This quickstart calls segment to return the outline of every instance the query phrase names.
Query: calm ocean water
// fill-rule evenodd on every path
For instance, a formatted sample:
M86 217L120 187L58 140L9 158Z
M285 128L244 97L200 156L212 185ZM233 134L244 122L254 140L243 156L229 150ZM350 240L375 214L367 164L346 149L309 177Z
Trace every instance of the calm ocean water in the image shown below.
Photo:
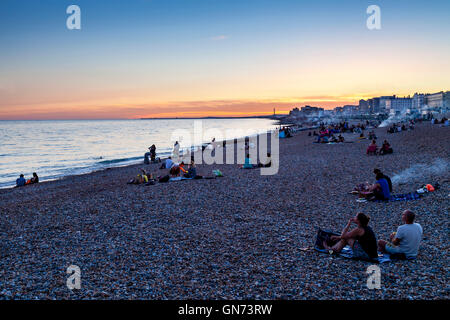
M172 133L177 129L187 129L193 136L194 130L194 121L201 121L203 139L202 143L209 142L215 134L210 129L216 129L226 134L233 133L225 138L234 138L243 136L238 130L243 129L251 129L263 132L276 128L275 121L267 119L210 119L194 120L174 119L172 120L90 120L48 121L0 121L0 188L15 186L15 181L22 172L26 178L30 178L33 172L37 172L41 181L58 178L68 175L85 173L108 167L119 166L142 161L144 153L148 151L148 147L155 143L157 150L157 156L166 156L170 154L173 148ZM180 141L181 148L189 147L186 142Z

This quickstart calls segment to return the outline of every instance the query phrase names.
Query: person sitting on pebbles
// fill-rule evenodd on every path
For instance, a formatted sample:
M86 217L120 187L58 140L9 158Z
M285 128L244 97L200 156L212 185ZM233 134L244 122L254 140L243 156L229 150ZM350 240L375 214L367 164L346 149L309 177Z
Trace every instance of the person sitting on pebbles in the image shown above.
M197 172L194 160L192 159L191 158L191 162L188 169L187 174L186 172L183 176L186 178L191 179L200 179L203 177L198 175L197 176Z
M376 143L376 140L372 140L372 142L368 147L366 151L366 154L369 155L376 155L377 153L378 147Z
M166 162L163 162L160 168L161 169L169 169L173 166L174 162L173 162L171 157L170 156L164 161Z
M26 182L26 181L23 174L20 174L20 176L17 180L16 178L16 187L20 187L25 186Z
M368 187L366 191L359 192L359 194L361 198L365 198L371 200L389 200L390 198L390 194L389 185L383 174L384 173L379 172L377 173L376 174L376 183Z
M144 169L141 169L142 174L139 174L134 178L127 182L127 184L139 184L148 183L149 181L152 177L149 173L148 175Z
M331 248L326 241L322 242L325 249L338 253L348 244L353 250L353 257L362 259L369 260L378 258L376 237L372 229L368 225L370 218L363 213L358 213L355 217L351 218L343 230L340 236L331 236L329 240L336 242ZM349 231L352 223L356 224L356 227Z
M381 155L389 154L393 153L393 150L389 143L388 144L387 140L384 140L384 141L379 153Z
M392 233L390 237L390 243L385 240L379 240L378 245L379 251L384 252L391 254L403 254L407 258L414 258L417 256L419 247L423 232L423 230L420 224L414 222L415 218L415 214L410 210L404 210L401 216L401 219L404 224L398 227L397 232Z

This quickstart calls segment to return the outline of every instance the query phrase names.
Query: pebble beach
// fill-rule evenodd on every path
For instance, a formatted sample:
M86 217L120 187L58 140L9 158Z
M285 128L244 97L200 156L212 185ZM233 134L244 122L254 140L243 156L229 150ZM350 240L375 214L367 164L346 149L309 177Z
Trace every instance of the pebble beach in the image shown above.
M358 182L374 182L373 168L379 168L390 177L418 164L430 165L438 159L450 161L450 128L423 122L410 131L388 134L385 127L375 129L378 145L386 138L394 149L394 154L382 156L367 156L365 152L370 140L357 140L358 134L344 134L348 143L332 144L314 144L307 131L297 132L292 138L280 140L280 167L277 175L262 176L259 169L243 170L237 165L197 165L198 173L208 177L213 169L222 170L224 178L188 180L150 185L128 185L127 181L138 174L140 167L158 175L167 174L156 164L140 164L104 170L18 188L0 190L0 299L316 299L448 299L450 295L449 272L449 245L450 170L435 174L425 170L405 182L394 184L394 193L412 192L426 184L440 183L439 189L413 201L357 203L356 196L348 194ZM414 211L424 233L417 260L381 263L381 289L367 289L367 271L369 263L316 252L313 248L318 227L340 232L350 218L360 211L371 216L370 224L378 239L388 239L401 223L400 215L405 208ZM79 266L81 273L81 289L69 290L66 284L69 265Z

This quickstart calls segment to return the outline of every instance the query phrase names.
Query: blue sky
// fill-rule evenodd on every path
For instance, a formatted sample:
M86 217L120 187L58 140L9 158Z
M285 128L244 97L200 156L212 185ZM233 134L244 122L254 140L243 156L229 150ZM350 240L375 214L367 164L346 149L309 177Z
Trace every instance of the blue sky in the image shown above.
M450 58L450 1L329 1L207 0L159 1L141 0L129 1L45 0L41 1L1 0L0 5L0 71L0 118L18 117L22 114L33 114L52 117L57 107L60 117L66 109L79 109L83 115L101 116L99 110L115 110L118 116L127 105L139 111L137 116L159 113L167 115L177 103L189 107L193 101L203 101L207 111L207 101L297 101L314 102L334 105L369 94L412 93L418 91L449 90ZM73 3L81 7L82 30L67 30L66 25L66 8ZM366 7L376 3L381 9L381 30L367 30L366 25ZM133 117L132 112L122 112L124 117ZM248 111L256 112L256 107Z

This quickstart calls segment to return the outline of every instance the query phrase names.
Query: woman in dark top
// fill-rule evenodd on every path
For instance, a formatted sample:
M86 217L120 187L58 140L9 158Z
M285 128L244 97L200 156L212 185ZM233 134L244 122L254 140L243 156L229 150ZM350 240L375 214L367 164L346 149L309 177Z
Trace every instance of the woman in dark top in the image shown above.
M156 154L156 147L154 143L150 148L150 153L151 161L154 162L155 162Z
M363 213L358 213L355 217L350 219L341 234L341 236L331 236L331 241L338 241L335 245L331 247L324 241L323 245L325 249L334 251L335 252L339 252L347 245L353 248L354 257L366 259L374 259L378 257L377 250L377 243L375 235L371 228L368 225L370 218ZM349 231L350 227L353 222L357 225L353 230Z

